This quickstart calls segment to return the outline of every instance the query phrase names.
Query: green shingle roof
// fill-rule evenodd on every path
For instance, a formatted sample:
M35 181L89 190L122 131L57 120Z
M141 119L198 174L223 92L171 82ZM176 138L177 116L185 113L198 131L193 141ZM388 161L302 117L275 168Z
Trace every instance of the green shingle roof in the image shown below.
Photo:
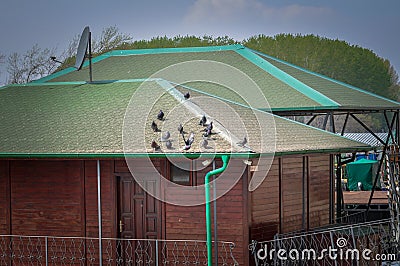
M187 118L185 128L189 131L194 131L196 135L196 143L189 152L198 153L202 127L197 125L198 119L191 111L189 105L181 102L156 81L120 81L89 84L84 82L66 83L42 83L8 86L0 89L0 157L100 157L124 156L122 135L125 115L128 104L132 115L140 121L144 117L144 138L137 137L142 133L142 123L126 119L125 124L133 135L133 144L127 152L138 155L148 153L162 156L165 153L179 153L183 142L178 134L171 128L171 133L175 150L167 150L162 146L162 152L154 152L150 145L152 139L158 140L161 133L151 132L150 124L161 107L166 114L177 108L180 114ZM276 126L276 153L332 152L366 149L370 147L357 142L260 111L254 111L274 122ZM228 103L229 107L235 110L248 129L247 135L252 152L269 152L259 148L260 131L255 125L254 113L252 109ZM217 128L212 138L216 145L216 152L221 153L230 152L245 153L249 150L236 147L231 148ZM218 107L208 106L194 97L189 102L208 112L218 118ZM241 132L235 132L235 119L230 126L233 133L242 138ZM263 138L272 141L275 137L274 131L267 131L269 135ZM147 94L161 93L163 95L154 101ZM135 106L129 105L132 96L135 92ZM168 123L169 116L164 122L156 120L161 129L163 123ZM174 128L180 121L170 120ZM144 94L137 92L145 84ZM142 111L149 108L148 115ZM149 110L150 102L154 104Z
M400 103L386 99L365 91L311 72L239 45L226 46L187 48L174 48L116 51L111 52L94 59L93 70L94 80L113 80L144 79L149 77L158 71L174 64L195 60L209 60L224 63L234 67L246 74L259 86L267 99L272 111L309 110L348 109L359 109L363 110L374 109L400 109ZM38 81L43 82L50 81L54 82L71 81L80 81L88 79L88 68L86 63L83 69L78 72L72 68L56 73ZM238 100L234 94L218 85L203 84L192 84L193 87L211 95L234 101ZM241 94L246 94L246 88L242 88ZM264 108L261 106L253 105L254 108ZM198 73L206 70L197 69Z
M313 88L324 95L336 101L343 108L367 109L372 108L389 108L393 107L398 108L400 107L400 103L396 102L374 94L357 88L352 86L326 77L306 70L275 58L264 55L261 55L261 57L276 67L305 84Z
M111 56L93 65L93 76L94 80L121 80L128 79L147 78L158 71L174 64L195 60L210 60L224 63L235 67L243 71L259 85L265 95L269 95L269 101L279 103L279 107L291 107L293 103L289 101L285 94L281 93L275 93L275 90L281 91L285 91L297 99L296 106L314 106L319 104L300 93L259 68L234 51L211 51L213 52L191 53L182 52L180 53L154 54L133 55L121 56ZM79 81L87 79L89 69L85 68L80 72L75 71L51 80L56 82L61 81ZM219 94L217 91L213 93ZM202 72L202 69L197 70Z

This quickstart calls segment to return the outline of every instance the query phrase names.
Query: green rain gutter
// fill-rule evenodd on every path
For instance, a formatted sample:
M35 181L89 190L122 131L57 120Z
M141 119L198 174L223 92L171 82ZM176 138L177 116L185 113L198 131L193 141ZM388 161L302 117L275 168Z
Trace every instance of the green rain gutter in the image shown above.
M204 154L196 153L124 153L59 153L16 153L0 152L0 158L11 159L113 159L136 158L157 158L180 157L178 158L186 157L191 159L195 159L201 156L208 158L220 158L228 155L232 157L248 159L249 158L258 158L260 154L256 153L218 153L214 154L202 153Z
M129 153L125 154L121 153L9 153L0 152L0 159L113 159L136 158L159 158L176 157L180 158L184 157L192 159L199 158L200 154L197 153ZM354 146L342 148L320 149L305 150L283 151L272 153L228 153L206 154L202 154L200 155L206 158L221 158L224 156L230 156L230 157L247 159L252 158L257 158L261 155L266 156L278 156L298 154L319 153L343 153L355 151L367 151L372 148L368 145L363 146Z
M212 266L212 243L211 220L210 201L209 180L211 176L219 174L225 171L229 160L229 156L227 155L222 155L221 158L223 162L223 166L220 168L211 171L206 174L205 179L205 188L206 220L206 224L207 246L207 259L208 263L207 264L208 266Z

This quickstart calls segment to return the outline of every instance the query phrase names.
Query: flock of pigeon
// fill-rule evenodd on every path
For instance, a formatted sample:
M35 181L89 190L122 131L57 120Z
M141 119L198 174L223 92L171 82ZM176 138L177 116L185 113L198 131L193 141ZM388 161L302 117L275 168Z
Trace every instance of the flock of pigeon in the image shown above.
M200 143L201 148L207 149L208 145L208 139L212 134L213 126L213 122L207 123L207 119L205 115L203 115L198 124L204 127L204 132L202 136L202 140ZM186 140L185 136L186 132L184 130L182 124L179 124L178 129L179 134L182 136L184 143L183 150L186 151L190 150L194 141L194 131L190 132L189 136ZM161 142L164 142L167 149L172 149L172 142L170 139L171 135L169 131L165 131L162 135L160 139ZM159 144L153 139L151 145L154 151L158 151L162 149ZM158 127L157 123L153 120L151 124L151 129L155 132L159 132L161 131ZM157 120L163 121L165 114L161 109L157 115ZM245 147L247 140L245 136L241 142L237 143L240 147ZM187 100L190 98L189 92L184 94L184 99Z
M207 148L208 144L207 137L211 135L213 127L212 122L207 125L207 119L204 114L199 123L199 125L206 127L204 131L203 139L199 145L203 148ZM182 136L184 143L183 150L187 151L191 149L192 145L194 142L194 132L190 132L189 137L185 138L186 133L183 128L182 124L179 124L178 129L179 134ZM160 141L164 142L167 149L172 149L172 142L170 139L171 135L169 131L165 131L162 135ZM161 149L160 145L153 139L151 146L155 152ZM161 131L158 127L157 123L153 120L151 124L151 129L155 132L159 132ZM161 109L157 115L157 120L163 121L165 114ZM187 100L190 98L190 93L186 92L184 95L184 99Z

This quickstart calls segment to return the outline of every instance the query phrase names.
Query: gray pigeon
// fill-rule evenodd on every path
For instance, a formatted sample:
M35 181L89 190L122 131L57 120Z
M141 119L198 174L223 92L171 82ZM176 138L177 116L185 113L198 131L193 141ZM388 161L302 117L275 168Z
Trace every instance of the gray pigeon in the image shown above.
M186 144L192 145L194 141L194 134L195 133L191 132L188 139L188 143Z
M183 132L182 135L185 145L183 149L185 150L189 150L194 141L194 134L195 133L191 132L188 139L185 139Z
M165 144L167 148L167 149L171 149L172 148L172 144L171 140L167 140Z
M245 137L244 136L243 140L237 143L240 147L244 147L247 143L247 138Z
M154 132L158 132L159 131L158 128L157 124L153 121L151 125L151 127Z
M205 133L204 132L203 137L209 137L211 134L211 129L207 129Z
M205 115L204 114L199 122L199 125L204 126L206 125L207 119Z
M182 134L183 134L184 130L183 132L183 128L182 124L179 124L178 129L179 133Z
M160 150L160 146L153 140L151 144L151 146L154 150L155 151Z
M207 148L208 146L208 140L206 138L202 138L204 139L200 142L200 146L203 148Z
M211 123L206 127L207 128L203 130L205 131L210 131L210 133L213 128L213 122L209 122Z
M169 131L165 131L163 135L161 137L161 141L163 142L167 141L170 137L170 132Z
M164 118L164 113L161 109L157 115L157 119L159 120L163 120Z
M190 98L190 93L188 92L187 91L184 95L184 99L187 100Z

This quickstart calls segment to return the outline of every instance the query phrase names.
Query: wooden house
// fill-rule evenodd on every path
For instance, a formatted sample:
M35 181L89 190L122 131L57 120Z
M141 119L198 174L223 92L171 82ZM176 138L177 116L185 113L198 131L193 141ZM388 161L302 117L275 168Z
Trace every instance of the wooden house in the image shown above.
M212 183L217 199L211 204L215 226L213 232L218 240L234 242L233 256L239 265L247 265L249 261L248 245L253 240L273 239L274 234L314 228L332 223L334 218L334 155L343 152L367 151L370 146L277 116L263 110L248 107L239 100L234 102L230 93L215 95L200 89L208 87L198 81L183 85L168 81L171 87L165 87L165 77L144 80L163 67L188 60L214 60L230 64L255 76L260 87L268 91L272 85L285 89L283 94L267 94L271 108L286 108L288 104L287 96L299 104L314 104L315 109L327 100L315 92L314 99L307 98L301 90L267 72L248 58L258 56L243 48L227 47L125 51L115 51L94 60L94 83L85 82L88 68L78 72L68 69L29 84L7 86L0 89L0 235L15 235L142 239L206 240L204 192L205 175L214 168L222 167L221 155L229 155L229 167ZM210 151L201 144L204 126L197 124L203 113L207 113L207 120L216 122L209 141ZM181 122L186 130L186 139L191 131L195 132L195 140L190 149L183 151L184 141L176 128ZM168 149L160 139L166 129L170 130L173 148ZM249 187L256 175L264 177L257 182L257 188ZM238 144L237 139L242 139L244 131L249 142L244 145ZM160 108L165 112L165 119L156 120ZM150 127L154 120L158 125L160 132ZM188 99L183 96L188 90L192 96ZM151 145L154 139L160 148ZM206 101L202 101L202 95L208 96ZM214 104L215 98L223 104ZM159 93L160 97L148 97ZM232 114L223 108L234 110Z

